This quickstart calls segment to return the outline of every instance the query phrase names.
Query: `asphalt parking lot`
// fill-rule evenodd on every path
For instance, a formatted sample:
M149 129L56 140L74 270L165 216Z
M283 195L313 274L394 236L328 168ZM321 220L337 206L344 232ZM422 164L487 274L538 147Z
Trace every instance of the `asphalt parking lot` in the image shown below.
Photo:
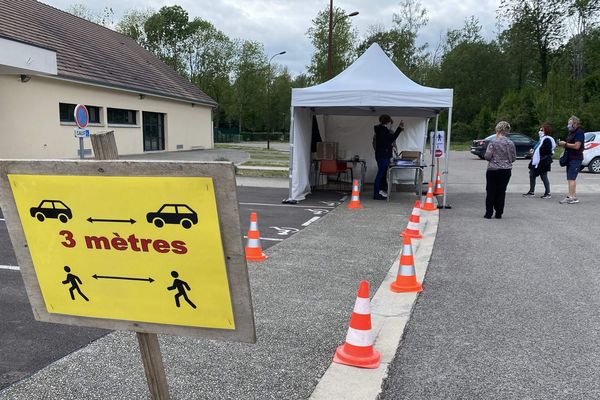
M0 211L0 303L0 351L3 355L0 359L0 390L21 379L30 375L43 367L107 334L106 330L77 327L39 322L34 320L3 217ZM268 249L322 218L341 203L344 193L329 191L316 192L299 205L282 204L288 193L287 189L276 188L238 187L238 196L242 236L246 235L249 225L249 214L257 211L263 249Z

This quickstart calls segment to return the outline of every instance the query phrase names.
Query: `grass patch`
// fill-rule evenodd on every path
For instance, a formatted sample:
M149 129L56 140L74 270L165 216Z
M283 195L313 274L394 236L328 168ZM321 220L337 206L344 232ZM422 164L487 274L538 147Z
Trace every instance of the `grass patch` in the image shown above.
M274 160L283 162L289 160L289 152L273 149L269 149L256 147L246 146L238 144L215 144L215 148L244 151L250 155L250 161L263 160ZM246 165L252 165L251 163Z
M237 169L237 176L256 177L281 177L286 178L290 175L288 171L271 171L251 170L247 170Z
M472 141L466 141L464 142L451 142L450 145L450 150L453 151L470 151L470 148L472 144Z

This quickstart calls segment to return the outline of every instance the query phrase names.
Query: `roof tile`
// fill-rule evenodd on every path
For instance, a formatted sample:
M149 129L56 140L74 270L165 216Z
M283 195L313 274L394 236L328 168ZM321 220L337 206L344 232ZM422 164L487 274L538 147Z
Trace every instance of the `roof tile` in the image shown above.
M63 78L106 85L113 87L138 91L147 94L154 94L191 102L216 106L216 102L190 82L127 36L37 1L33 0L0 0L0 36L56 51L57 59L58 75Z

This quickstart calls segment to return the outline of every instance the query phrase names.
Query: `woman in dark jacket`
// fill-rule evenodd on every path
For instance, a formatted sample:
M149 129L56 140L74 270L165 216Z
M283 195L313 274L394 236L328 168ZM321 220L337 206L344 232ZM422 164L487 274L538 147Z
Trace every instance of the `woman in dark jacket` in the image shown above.
M532 152L532 159L529 165L530 188L528 192L522 195L525 197L534 197L534 192L537 175L541 177L545 189L544 195L541 196L542 199L551 199L550 186L547 174L551 170L552 156L554 150L557 145L551 135L552 131L551 126L545 123L541 125L538 133L539 139Z
M377 163L378 169L374 184L374 199L378 200L382 200L386 199L388 186L387 179L387 171L390 159L392 156L392 146L405 126L402 120L401 120L397 129L392 132L392 127L393 121L389 115L384 114L379 117L379 125L374 126L375 136L374 149L375 147L375 156Z

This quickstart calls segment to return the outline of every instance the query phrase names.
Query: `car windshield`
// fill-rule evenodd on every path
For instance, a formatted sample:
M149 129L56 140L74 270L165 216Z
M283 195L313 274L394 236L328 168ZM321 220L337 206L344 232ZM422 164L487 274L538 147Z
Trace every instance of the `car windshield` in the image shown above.
M162 213L170 213L175 214L177 213L176 209L174 205L165 205L157 212Z
M585 143L589 142L594 140L596 135L594 134L596 133L585 133Z
M485 138L484 140L489 141L489 140L493 140L495 138L496 134L494 134L496 133L492 134Z

